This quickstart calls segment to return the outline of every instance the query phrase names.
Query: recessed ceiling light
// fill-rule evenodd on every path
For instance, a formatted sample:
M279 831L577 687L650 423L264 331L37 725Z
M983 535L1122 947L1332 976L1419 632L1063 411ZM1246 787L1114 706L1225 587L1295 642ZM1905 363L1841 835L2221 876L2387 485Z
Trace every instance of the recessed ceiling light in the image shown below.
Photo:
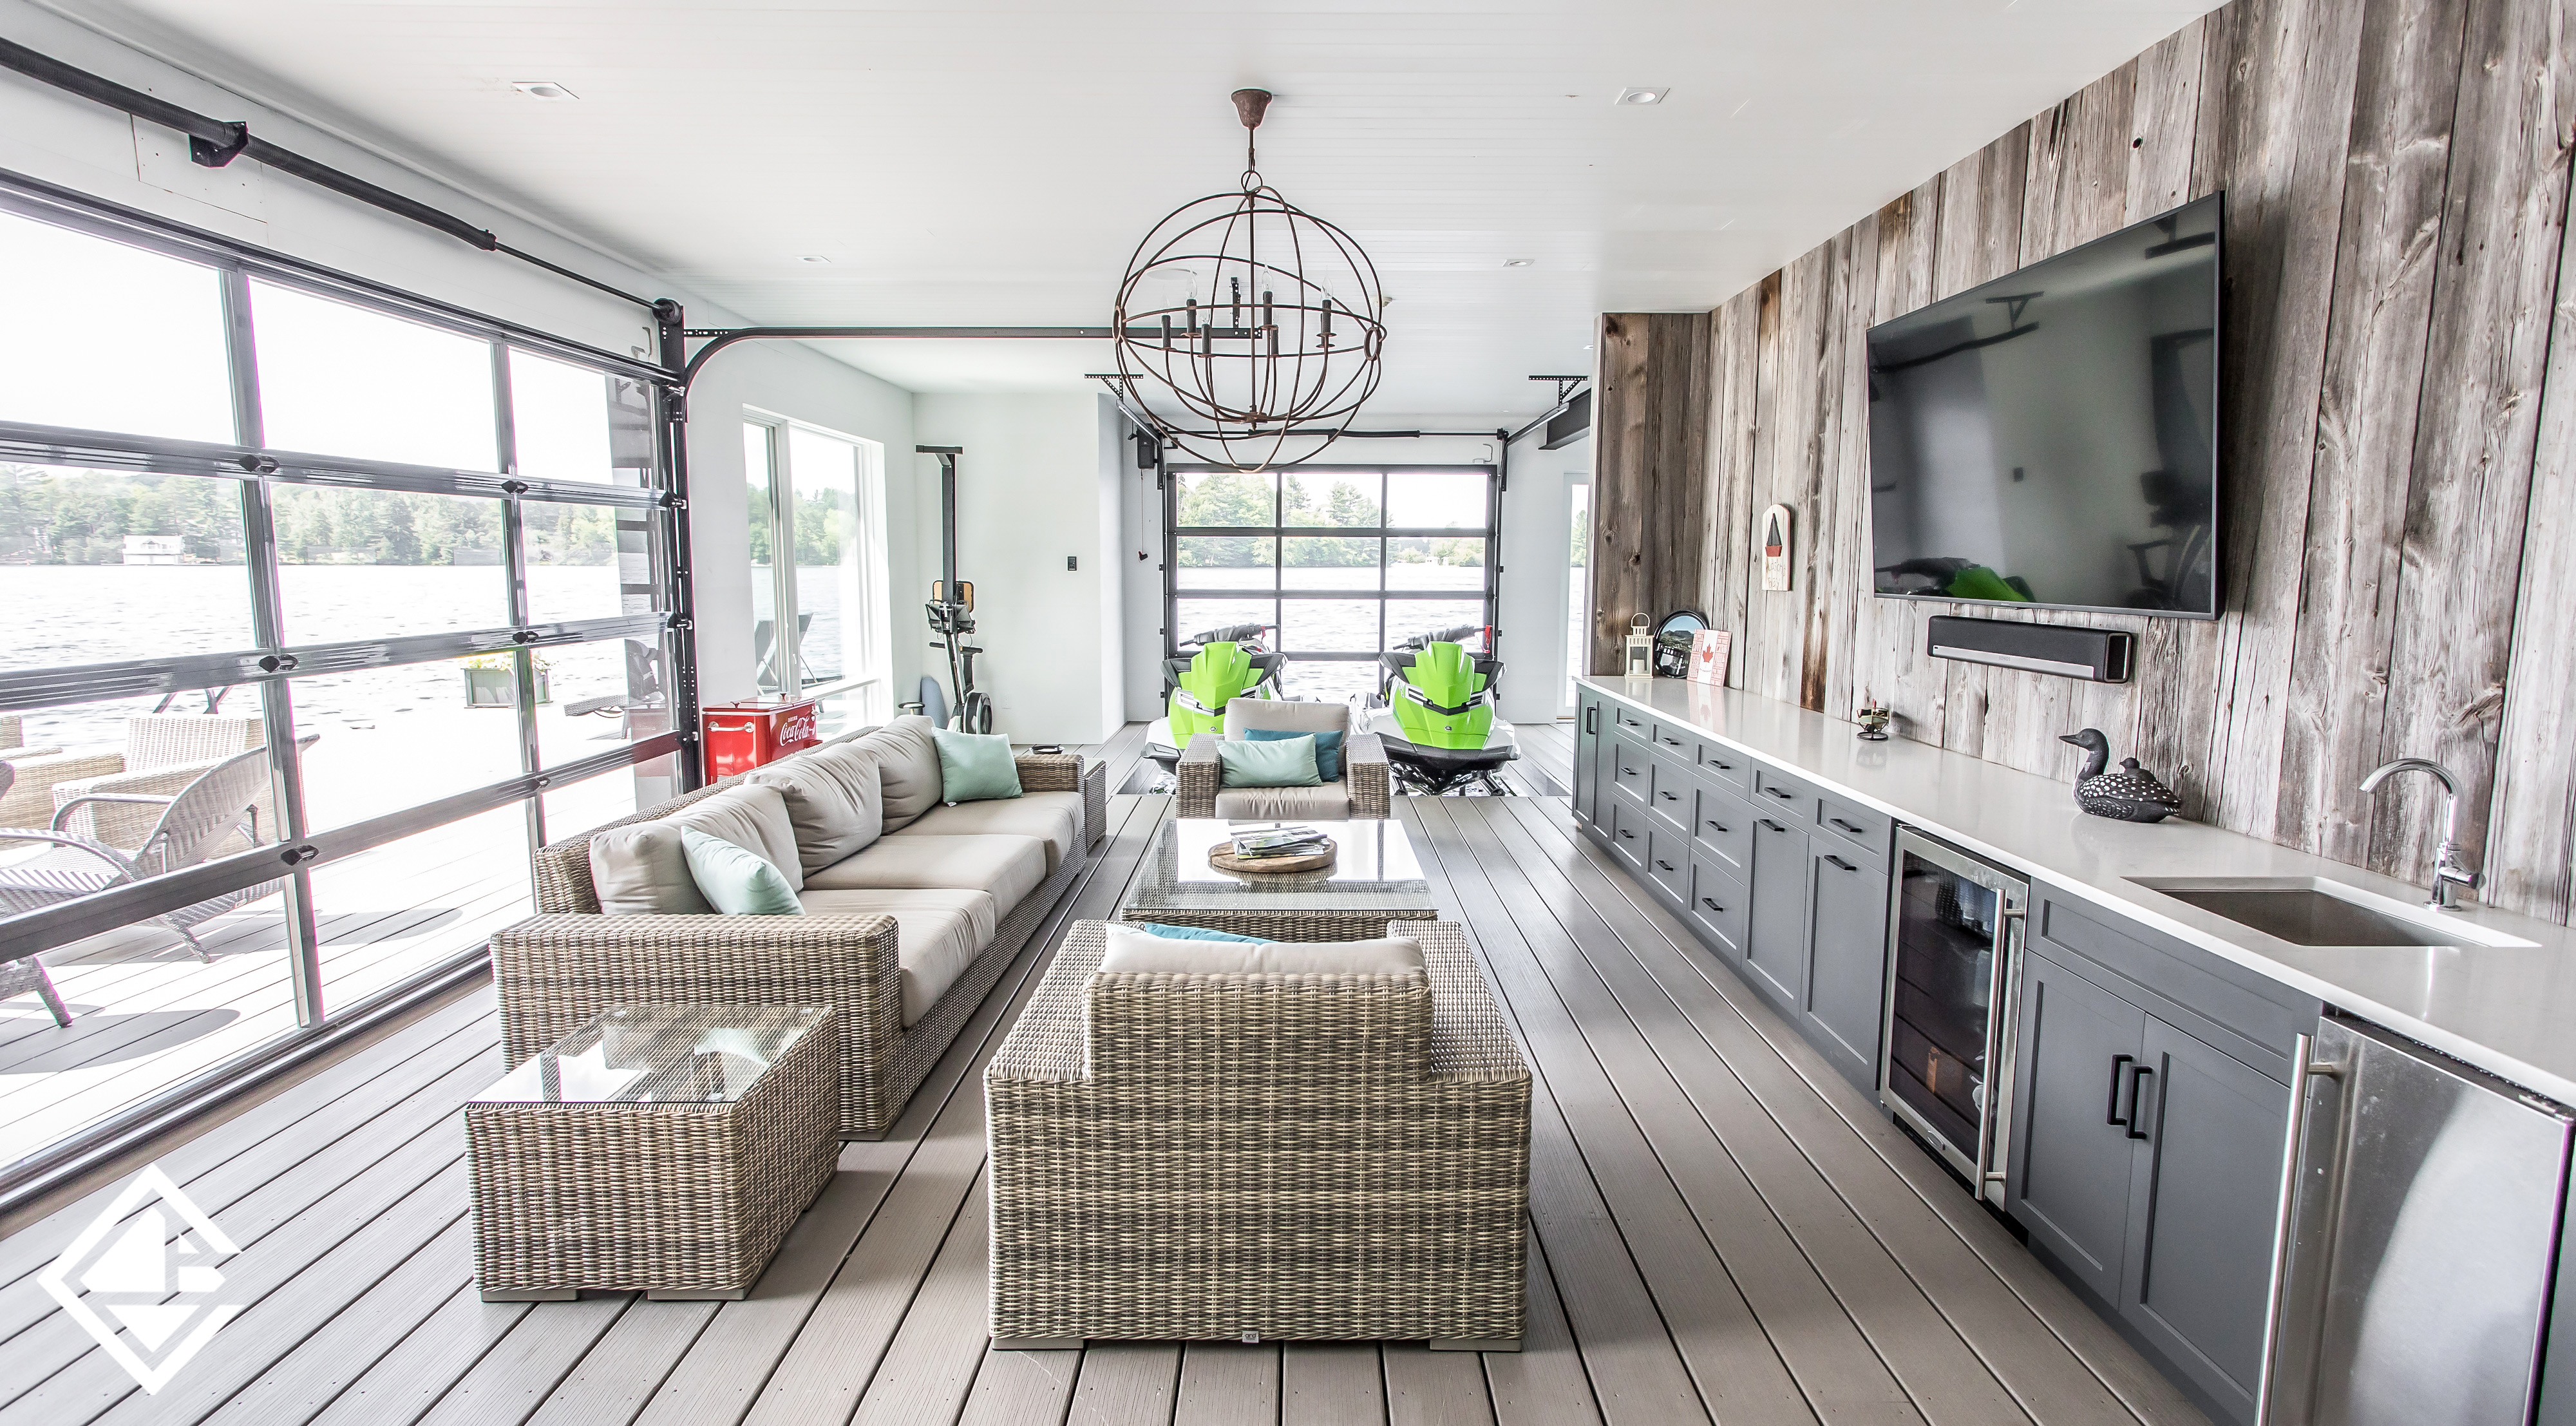
M1660 104L1670 92L1666 87L1648 86L1644 87L1631 87L1621 90L1614 102L1623 106Z
M562 84L551 81L516 81L510 86L516 91L524 95L546 101L573 101L579 97Z
M1503 266L1510 268L1525 268L1533 265L1533 260L1526 258L1513 258L1503 260Z
M807 264L827 264L832 261L828 256L817 254L803 254L796 257L799 262Z

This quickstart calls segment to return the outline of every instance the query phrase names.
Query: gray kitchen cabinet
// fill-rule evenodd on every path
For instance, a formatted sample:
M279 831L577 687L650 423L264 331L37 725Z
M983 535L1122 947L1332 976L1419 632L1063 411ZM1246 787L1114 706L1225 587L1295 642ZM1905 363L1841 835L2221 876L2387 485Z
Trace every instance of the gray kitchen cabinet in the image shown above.
M2251 1423L2258 1381L2289 1091L2286 1086L2034 949L2024 960L2007 1210L2052 1265L2091 1294L2131 1340L2146 1348L2217 1422Z
M1575 735L1573 804L1576 817L1586 825L1597 826L1601 824L1597 806L1601 781L1597 766L1601 744L1606 735L1601 726L1605 713L1602 694L1586 689L1579 694Z
M2265 1309L2289 1096L2288 1087L2149 1015L2140 1065L2153 1075L2137 1115L2146 1137L2136 1145L2119 1309L2123 1318L2224 1408L2223 1420L2251 1421L2260 1376Z
M1742 969L1757 989L1793 1022L1802 1020L1808 968L1808 890L1810 863L1806 834L1796 826L1764 810L1755 816L1748 890L1751 897L1746 954Z
M1810 836L1808 976L1802 1014L1807 1036L1845 1078L1868 1093L1876 1090L1886 982L1889 877L1884 865L1829 837Z
M2123 1099L2136 1092L2136 1070L2144 1045L2146 1015L2140 1008L2035 952L2024 960L2007 1209L2029 1231L2031 1243L2105 1303L2117 1302L2126 1247L2134 1158Z

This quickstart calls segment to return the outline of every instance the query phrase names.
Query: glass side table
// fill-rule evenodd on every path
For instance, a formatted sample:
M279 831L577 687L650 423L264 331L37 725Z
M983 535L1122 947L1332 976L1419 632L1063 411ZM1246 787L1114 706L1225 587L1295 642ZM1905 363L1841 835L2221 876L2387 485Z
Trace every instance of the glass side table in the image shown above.
M1277 824L1213 819L1167 820L1118 913L1121 921L1187 925L1285 941L1331 941L1382 937L1390 920L1436 920L1439 911L1401 822L1389 818L1336 821L1299 820L1293 825L1314 827L1336 842L1336 860L1329 869L1281 874L1238 873L1219 870L1208 864L1207 852L1241 830Z
M638 1291L660 1299L737 1299L746 1295L795 1219L829 1181L838 1158L835 1019L830 1007L614 1006L521 1065L464 1106L475 1220L477 1280L484 1301L567 1301L582 1291Z

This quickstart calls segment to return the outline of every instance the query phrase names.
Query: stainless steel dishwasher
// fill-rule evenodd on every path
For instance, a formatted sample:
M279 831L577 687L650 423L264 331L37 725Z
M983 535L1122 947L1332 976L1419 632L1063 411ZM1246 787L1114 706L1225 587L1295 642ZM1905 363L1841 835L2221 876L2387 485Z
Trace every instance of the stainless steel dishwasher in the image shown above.
M2025 880L1909 827L1897 832L1897 882L1891 905L1880 1093L1883 1106L1919 1135L1979 1196L2003 1203L2019 966L2030 887Z
M2523 1426L2533 1418L2563 1210L2572 1121L2563 1109L2366 1024L2327 1018L2314 1037L2301 1037L2274 1272L2266 1371L2256 1419L2264 1426Z

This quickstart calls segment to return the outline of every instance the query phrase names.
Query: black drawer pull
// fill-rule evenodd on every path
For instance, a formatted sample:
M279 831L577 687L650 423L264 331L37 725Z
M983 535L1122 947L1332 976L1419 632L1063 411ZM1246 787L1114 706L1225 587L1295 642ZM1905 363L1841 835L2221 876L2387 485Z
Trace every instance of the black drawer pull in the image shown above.
M1620 834L1623 838L1634 839L1637 834L1632 830L1624 828L1620 830Z
M1713 820L1707 820L1705 824L1714 829L1721 834L1725 834L1731 830L1724 825Z
M1796 800L1794 794L1777 788L1766 785L1763 789L1765 793L1781 800L1788 801Z
M1713 759L1709 759L1710 764L1722 771L1729 771L1733 770L1733 764L1711 758Z
M1658 795L1667 800L1678 800L1678 795L1668 790L1659 790Z
M1658 859L1656 865L1662 870L1668 872L1673 872L1677 870L1669 861Z
M1659 740L1670 746L1677 748L1682 746L1682 741L1676 738L1664 737Z
M1866 829L1838 818L1828 818L1829 824L1852 835L1865 835Z
M1768 819L1757 819L1757 826L1776 833L1785 832L1787 829L1781 825L1773 822Z
M1828 863L1847 872L1852 872L1858 869L1855 865L1844 861L1838 857L1828 854L1823 859Z
M2142 1064L2135 1067L2131 1073L2128 1100L2126 1137L2132 1140L2145 1140L2151 1136L2142 1129L2142 1117L2140 1113L2142 1082L2156 1073L2154 1069Z
M2105 1123L2112 1126L2127 1127L2127 1120L2119 1110L2121 1082L2123 1070L2134 1062L2132 1055L2118 1054L2113 1057Z
M1632 777L1638 775L1636 769L1622 765L1620 771L1621 776Z
M1704 905L1714 912L1723 913L1726 909L1711 898L1703 896L1700 899Z

